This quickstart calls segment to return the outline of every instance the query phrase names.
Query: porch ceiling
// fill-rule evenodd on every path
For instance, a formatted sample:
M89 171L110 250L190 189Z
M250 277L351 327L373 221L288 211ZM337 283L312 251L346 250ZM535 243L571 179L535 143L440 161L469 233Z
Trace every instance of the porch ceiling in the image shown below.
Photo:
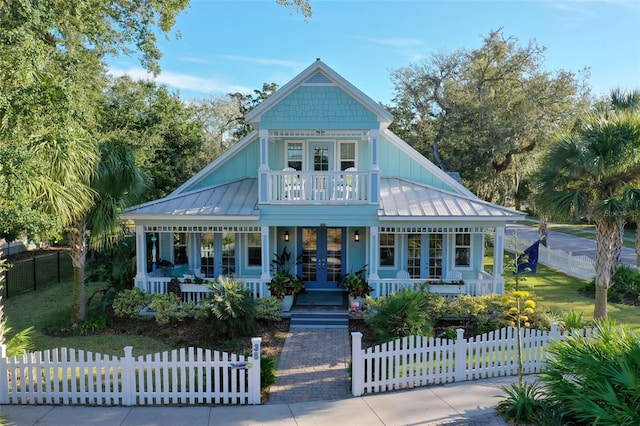
M441 190L433 187L397 178L382 178L381 183L381 208L378 214L381 219L418 218L431 217L445 220L449 218L518 220L522 219L525 214L520 212L474 198Z
M214 216L235 217L259 217L258 202L258 183L256 178L246 178L222 185L215 186L170 196L126 209L120 216L124 219L133 219L143 216L162 216L166 215L188 217L210 217Z

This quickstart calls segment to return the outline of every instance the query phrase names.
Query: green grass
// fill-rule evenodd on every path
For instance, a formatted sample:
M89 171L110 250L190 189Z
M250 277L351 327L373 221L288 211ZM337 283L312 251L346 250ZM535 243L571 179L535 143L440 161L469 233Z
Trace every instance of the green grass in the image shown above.
M134 346L134 356L172 349L162 342L142 336L135 335L135 329L129 334L59 337L46 335L43 330L48 327L61 330L67 328L71 316L72 282L68 281L59 284L49 285L41 289L4 300L6 318L9 326L13 329L13 333L34 326L35 330L32 336L37 350L42 350L60 347L80 349L107 354L124 356L124 346ZM88 297L97 289L103 284L91 284L87 290ZM99 303L99 296L95 296L93 304Z
M582 312L585 320L593 320L594 299L580 295L577 291L585 285L585 281L565 275L542 265L538 265L536 274L527 273L520 275L520 288L532 291L542 299L543 307L553 312L566 312L572 310ZM608 315L619 324L624 324L636 331L640 332L640 307L608 303ZM505 274L508 285L514 285L515 281L513 277Z

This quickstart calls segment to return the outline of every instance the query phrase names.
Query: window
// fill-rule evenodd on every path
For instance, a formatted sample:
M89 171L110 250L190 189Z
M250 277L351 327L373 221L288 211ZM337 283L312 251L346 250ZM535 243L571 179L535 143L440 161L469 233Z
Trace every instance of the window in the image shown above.
M201 263L201 272L207 277L215 277L214 258L214 235L211 233L203 233L201 237L201 245L200 249Z
M290 167L296 170L302 170L303 164L303 146L301 142L291 142L287 144L287 157L286 161L287 163L286 167Z
M442 279L443 273L442 274L443 244L443 238L442 234L429 234L429 267L428 278L437 279Z
M234 233L222 233L222 275L228 276L236 274L235 259L235 247L236 237Z
M261 242L261 233L250 233L246 235L246 242L247 264L250 267L254 267L261 266L262 255Z
M408 237L408 249L407 266L407 270L409 274L411 279L417 279L421 278L421 257L422 235L416 234L409 234Z
M343 171L349 168L356 167L356 144L353 142L344 142L340 144L340 170Z
M379 246L380 248L380 267L393 267L395 264L395 234L379 234L379 238L380 242Z
M469 267L470 265L471 239L470 234L466 233L464 234L456 234L455 239L455 267Z

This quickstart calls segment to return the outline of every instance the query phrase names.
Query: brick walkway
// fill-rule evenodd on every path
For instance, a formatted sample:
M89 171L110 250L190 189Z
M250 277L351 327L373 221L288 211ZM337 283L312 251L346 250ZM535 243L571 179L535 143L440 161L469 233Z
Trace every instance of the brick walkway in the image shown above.
M348 398L352 397L349 389L348 366L351 356L351 343L348 329L291 329L287 336L276 374L277 378L277 385L271 386L268 404L283 404Z

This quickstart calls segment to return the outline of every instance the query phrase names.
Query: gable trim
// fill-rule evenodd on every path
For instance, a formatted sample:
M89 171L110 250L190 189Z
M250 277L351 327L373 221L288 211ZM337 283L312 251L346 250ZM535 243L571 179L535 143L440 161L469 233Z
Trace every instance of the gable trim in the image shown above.
M389 112L328 66L318 59L306 69L276 91L276 92L245 115L246 121L254 125L259 123L263 115L270 109L294 91L298 87L306 85L307 80L314 76L318 71L326 76L328 80L354 98L373 113L379 120L382 128L386 128L394 118Z

